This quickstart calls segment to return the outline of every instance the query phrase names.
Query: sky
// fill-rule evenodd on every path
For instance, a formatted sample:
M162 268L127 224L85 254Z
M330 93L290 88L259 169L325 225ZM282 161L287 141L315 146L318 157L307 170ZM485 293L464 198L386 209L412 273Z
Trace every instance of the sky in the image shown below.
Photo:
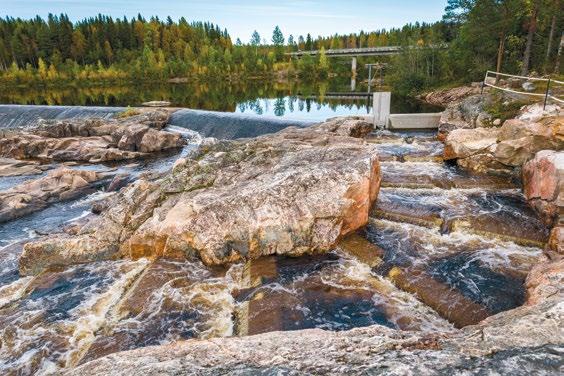
M189 21L209 21L215 23L228 30L233 39L239 38L244 42L248 42L253 31L257 30L262 37L270 41L274 27L279 25L285 37L292 34L296 37L310 33L314 36L376 30L384 28L400 27L409 22L430 22L440 20L447 1L443 0L350 0L346 1L328 0L280 0L276 1L256 0L138 0L131 1L120 0L0 0L0 17L10 16L25 18L31 18L37 15L44 17L49 13L59 14L66 13L73 22L99 13L116 17L132 17L140 13L147 18L154 15L164 20L169 15L175 20L183 16Z

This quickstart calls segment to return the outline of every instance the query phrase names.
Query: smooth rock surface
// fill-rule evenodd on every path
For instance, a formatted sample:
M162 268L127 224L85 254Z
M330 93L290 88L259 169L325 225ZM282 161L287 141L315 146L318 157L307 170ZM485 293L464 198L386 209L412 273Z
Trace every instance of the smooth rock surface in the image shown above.
M342 237L367 223L370 208L377 196L380 184L380 170L376 147L350 135L362 134L367 124L359 119L354 127L347 119L338 124L313 126L307 129L290 128L275 134L242 141L223 142L202 146L192 157L176 164L171 173L156 182L140 180L121 190L104 214L82 228L77 237L57 236L26 245L20 263L20 271L24 274L35 273L47 266L119 257L201 258L206 264L219 264L273 254L297 255L327 251Z

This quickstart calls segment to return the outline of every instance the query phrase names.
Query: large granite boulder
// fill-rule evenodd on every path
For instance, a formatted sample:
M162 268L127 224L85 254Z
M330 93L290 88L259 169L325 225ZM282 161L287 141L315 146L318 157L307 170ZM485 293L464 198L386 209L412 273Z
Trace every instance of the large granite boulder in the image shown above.
M506 121L501 128L498 139L498 144L495 150L495 159L506 165L514 167L520 166L535 155L536 152L545 149L559 150L564 148L564 117L547 117L537 122L529 123L516 119Z
M522 107L519 115L517 119L529 122L535 122L540 120L544 117L560 116L564 116L564 111L562 107L558 104L551 104L549 103L545 106L543 102L538 102Z
M85 119L53 120L41 122L38 127L7 132L0 140L0 156L21 159L38 159L58 161L72 161L97 162L126 160L141 157L149 153L161 151L182 146L185 142L180 134L166 131L161 129L167 124L169 117L169 112L161 110L154 111L123 118L105 119Z
M43 178L28 181L4 191L0 191L0 223L28 214L41 209L52 203L77 197L83 193L91 184L100 179L102 175L94 171L75 170L66 168L60 168L49 173Z
M456 159L458 165L464 168L478 173L499 174L505 174L509 172L508 167L495 159L495 153L498 143L499 129L495 128L477 128L475 129L456 129L449 133L445 140L444 159L449 160Z
M208 264L219 264L273 254L298 255L329 250L342 237L367 223L370 206L377 197L380 183L380 172L376 147L350 135L362 134L366 125L363 120L356 121L357 127L344 119L337 125L320 124L306 129L289 128L276 134L251 139L203 145L191 158L178 160L172 171L157 181L140 180L121 190L104 214L82 228L76 237L57 236L26 245L20 261L20 273L33 274L52 264L64 264L119 257L154 257L185 258L198 257Z
M485 111L485 107L490 103L491 99L489 95L484 96L480 95L473 95L462 100L449 104L442 114L439 122L438 133L439 139L444 140L451 131L458 129L471 129L483 127L489 125L493 120L489 114Z
M523 165L523 188L524 194L531 205L545 221L550 226L554 225L549 242L549 248L560 253L564 253L564 242L563 229L564 223L558 219L564 212L564 151L543 150L537 153L534 158Z
M446 139L445 146L444 155L444 159L465 158L478 154L492 154L495 150L499 134L499 130L494 128L479 128L477 129L457 129L451 132Z
M501 128L458 129L449 133L445 140L445 146L444 159L456 159L458 164L479 172L511 173L515 168L520 167L527 161L535 156L538 151L545 149L560 150L564 148L564 116L553 116L544 118L535 122L529 122L518 119L507 120Z

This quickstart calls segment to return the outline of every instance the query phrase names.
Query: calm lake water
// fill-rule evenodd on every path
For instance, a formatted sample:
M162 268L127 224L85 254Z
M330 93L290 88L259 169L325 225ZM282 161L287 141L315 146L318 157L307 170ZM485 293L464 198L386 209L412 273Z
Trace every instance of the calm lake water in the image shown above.
M350 84L342 80L317 83L252 81L242 83L229 83L225 82L209 83L157 84L152 85L134 86L43 88L22 88L0 91L0 104L13 104L104 106L138 106L147 101L162 100L168 101L174 106L195 109L218 111L291 119L317 121L340 115L365 115L371 112L371 100L363 96L366 91L366 86L357 88L356 96L350 97ZM392 113L436 112L441 109L413 99L392 95ZM346 92L349 96L342 96Z

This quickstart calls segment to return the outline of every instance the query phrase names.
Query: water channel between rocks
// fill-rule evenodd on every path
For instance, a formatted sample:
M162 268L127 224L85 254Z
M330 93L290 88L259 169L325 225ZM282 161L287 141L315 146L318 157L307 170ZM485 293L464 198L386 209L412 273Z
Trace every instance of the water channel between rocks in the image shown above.
M524 278L540 256L549 232L526 203L517 185L508 180L467 174L441 161L442 147L431 132L373 134L367 141L377 144L381 153L382 187L367 226L347 238L329 253L295 258L272 256L223 268L209 268L197 262L160 261L105 261L46 271L36 277L19 277L17 261L24 240L56 231L90 214L90 205L107 193L99 190L79 199L53 205L26 217L0 224L0 372L4 374L47 374L119 351L184 339L258 334L271 331L316 328L340 331L373 324L403 330L445 332L476 323L488 316L523 304L525 297ZM177 155L120 166L72 166L129 173L134 177L143 172L170 168ZM0 179L0 189L7 188L32 177ZM181 152L185 154L195 146L190 145Z

